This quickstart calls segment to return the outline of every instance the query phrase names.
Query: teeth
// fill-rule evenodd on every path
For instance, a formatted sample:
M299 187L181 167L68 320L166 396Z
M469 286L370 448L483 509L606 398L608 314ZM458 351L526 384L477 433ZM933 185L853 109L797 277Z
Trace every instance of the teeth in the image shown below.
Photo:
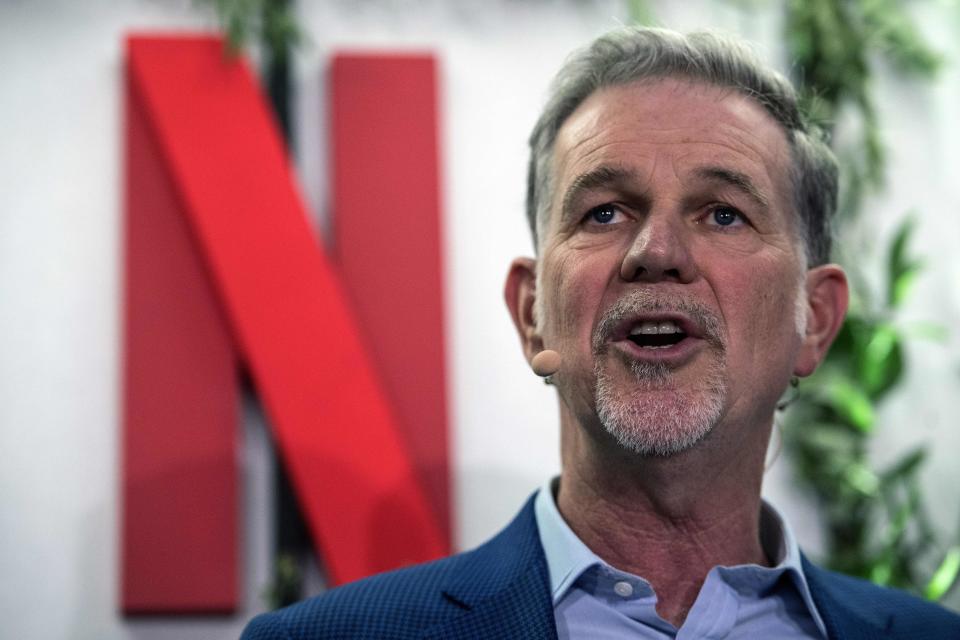
M676 324L671 321L663 321L658 324L658 333L662 334L669 333L677 333L680 331Z
M642 322L634 326L630 331L630 335L643 335L666 334L679 333L680 329L675 322L667 320L667 321L656 322L648 321Z

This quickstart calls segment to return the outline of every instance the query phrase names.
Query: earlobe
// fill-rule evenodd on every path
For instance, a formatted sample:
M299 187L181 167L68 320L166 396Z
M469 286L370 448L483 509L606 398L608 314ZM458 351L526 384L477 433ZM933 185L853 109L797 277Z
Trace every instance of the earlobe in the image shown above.
M511 264L507 277L504 290L504 297L512 319L521 341L526 359L530 361L534 355L543 349L542 340L537 330L535 314L536 286L536 261L532 258L517 258Z
M842 268L833 263L812 268L808 271L805 284L806 298L806 326L800 351L794 369L794 375L802 377L811 375L826 356L829 348L841 327L847 310L849 294L846 276Z

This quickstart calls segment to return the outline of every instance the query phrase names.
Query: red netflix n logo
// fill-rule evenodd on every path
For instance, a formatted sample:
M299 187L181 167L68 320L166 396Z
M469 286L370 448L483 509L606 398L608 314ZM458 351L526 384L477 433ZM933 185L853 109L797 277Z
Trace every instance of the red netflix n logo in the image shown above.
M317 242L292 181L288 161L268 111L245 64L227 59L219 39L134 37L128 41L126 120L126 270L123 470L123 609L128 612L232 611L237 601L237 371L242 362L251 373L318 550L333 581L341 583L402 564L445 555L449 549L438 181L434 63L429 57L341 57L333 65L334 208L338 265L332 265Z

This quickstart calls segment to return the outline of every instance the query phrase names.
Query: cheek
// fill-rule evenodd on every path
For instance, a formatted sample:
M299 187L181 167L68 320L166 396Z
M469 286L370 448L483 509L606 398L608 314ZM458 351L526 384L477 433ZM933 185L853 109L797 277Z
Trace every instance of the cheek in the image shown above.
M722 308L730 310L725 315L731 330L730 339L741 345L739 351L745 354L750 363L759 366L774 360L792 357L800 343L797 322L797 301L799 293L799 285L792 273L778 265L770 265L766 268L755 268L746 273L738 273L737 277L729 282L728 298Z
M574 252L565 252L544 265L555 276L544 283L547 302L545 311L547 315L546 324L548 337L564 340L586 340L588 345L592 327L606 283L606 274L595 264Z

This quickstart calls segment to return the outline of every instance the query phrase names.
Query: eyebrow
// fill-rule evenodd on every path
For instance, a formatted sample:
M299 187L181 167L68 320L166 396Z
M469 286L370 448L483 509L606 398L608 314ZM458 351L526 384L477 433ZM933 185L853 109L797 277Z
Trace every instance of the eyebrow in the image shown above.
M566 190L562 202L561 214L564 218L568 217L573 208L575 201L582 193L634 180L636 176L635 172L621 167L609 166L600 166L588 172L581 174L574 179Z
M631 182L636 180L637 173L629 169L615 166L601 166L576 177L564 193L561 214L565 219L571 214L576 200L585 192ZM728 168L717 166L706 166L695 169L694 174L699 179L724 183L733 187L753 200L764 210L769 209L769 200L746 174Z
M721 167L709 166L699 168L695 171L695 175L699 178L707 180L723 182L737 189L752 199L764 209L769 209L769 201L754 184L747 175L736 171Z

